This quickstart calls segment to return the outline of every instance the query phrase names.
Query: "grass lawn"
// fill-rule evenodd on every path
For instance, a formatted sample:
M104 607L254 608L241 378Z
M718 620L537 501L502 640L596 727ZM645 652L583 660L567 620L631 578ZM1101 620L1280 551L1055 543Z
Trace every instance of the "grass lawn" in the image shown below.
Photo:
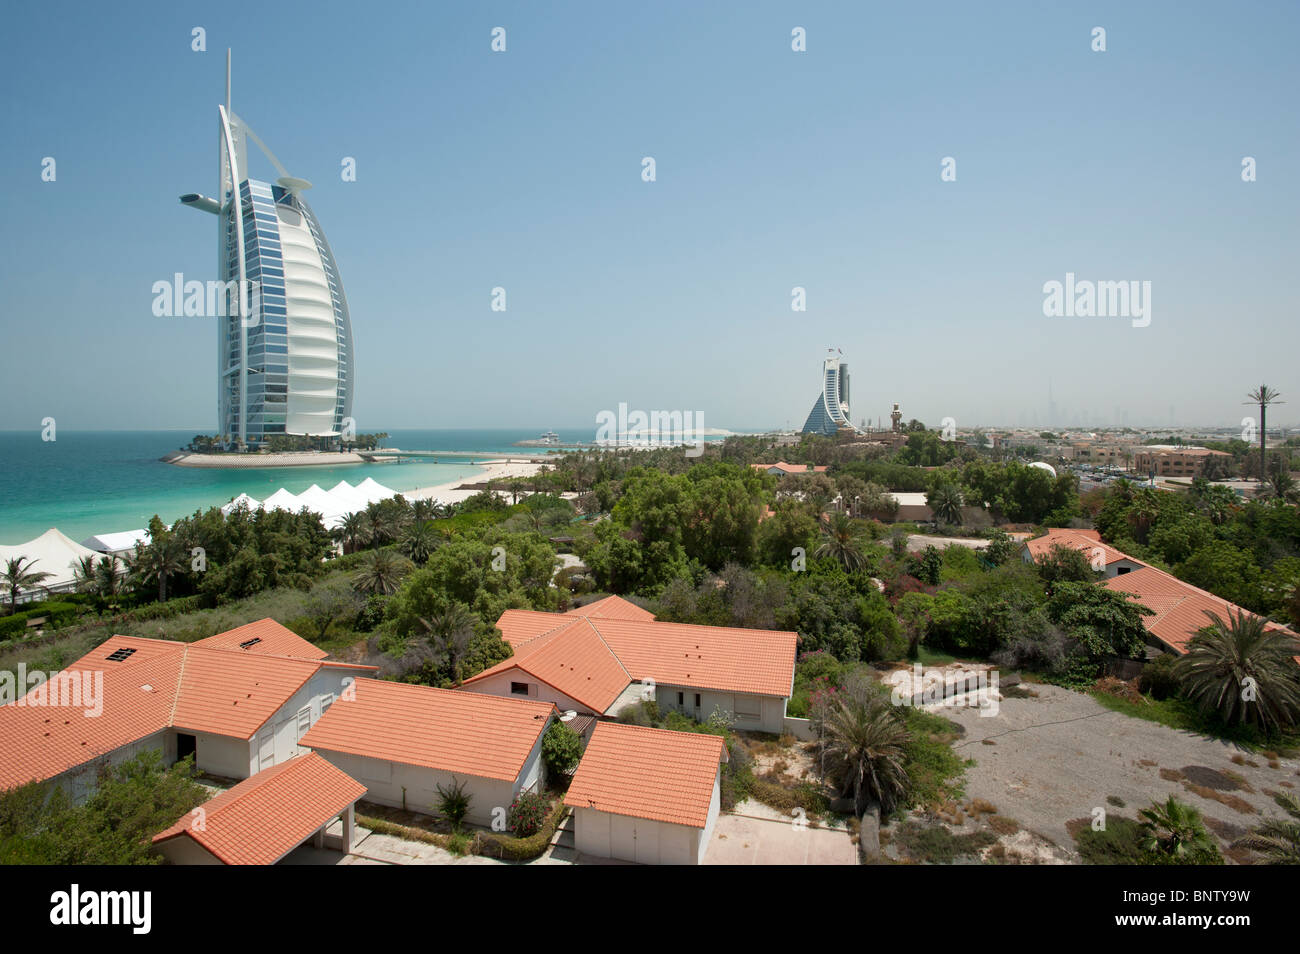
M1266 737L1253 727L1228 726L1219 721L1202 716L1191 703L1181 698L1158 700L1143 695L1144 703L1137 703L1105 691L1091 690L1088 694L1105 708L1136 718L1144 719L1175 729L1179 729L1230 742L1254 751L1267 749L1288 754L1300 749L1300 733L1292 732L1280 736Z

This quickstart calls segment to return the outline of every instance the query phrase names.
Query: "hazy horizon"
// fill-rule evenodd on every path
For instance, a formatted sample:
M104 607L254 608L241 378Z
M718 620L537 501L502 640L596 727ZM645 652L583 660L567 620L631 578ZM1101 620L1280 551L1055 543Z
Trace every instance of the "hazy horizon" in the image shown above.
M576 427L624 401L633 408L699 410L707 428L799 428L814 400L826 347L840 348L852 374L852 421L885 419L896 401L907 419L985 427L1096 428L1235 427L1254 411L1245 393L1266 381L1290 403L1270 409L1269 428L1300 426L1300 325L1294 318L1300 135L1295 6L1101 3L1077 10L935 4L922 10L758 3L735 8L494 5L488 10L401 6L369 18L348 3L314 3L312 15L245 3L194 10L147 2L125 11L84 3L14 7L0 42L10 110L0 157L6 201L0 276L7 303L0 373L8 385L0 430L37 431L48 416L63 430L216 430L215 333L212 319L153 317L154 281L215 278L216 220L180 206L178 195L216 186L216 104L224 99L225 47L233 47L233 104L290 171L315 183L308 195L340 265L355 334L357 429ZM1045 318L1045 284L1077 281L1150 283L1149 318ZM253 175L273 179L269 163L250 149ZM495 26L507 29L507 51L490 50ZM493 288L506 288L507 311L490 310ZM791 311L793 288L806 288L807 311ZM944 157L956 159L956 181L940 180ZM806 29L806 52L791 50L793 28ZM1257 181L1242 181L1243 157L1256 160ZM57 160L56 181L42 181L43 158ZM655 157L656 181L642 181L644 156ZM190 49L197 26L206 29L206 53ZM1091 49L1096 26L1106 29L1106 52ZM356 181L342 181L344 159L356 159Z

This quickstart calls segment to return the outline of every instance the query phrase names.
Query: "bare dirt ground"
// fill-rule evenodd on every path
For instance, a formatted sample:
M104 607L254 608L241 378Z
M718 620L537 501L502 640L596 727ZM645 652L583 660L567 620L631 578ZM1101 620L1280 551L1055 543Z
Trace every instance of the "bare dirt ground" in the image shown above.
M967 770L966 795L995 805L998 813L1017 821L1021 830L1045 837L1078 861L1067 823L1081 818L1092 819L1095 808L1135 819L1139 810L1173 795L1199 810L1224 847L1266 817L1286 817L1268 793L1300 790L1300 760L1293 758L1270 759L1226 743L1107 710L1086 694L1046 685L1024 686L1037 697L1004 697L997 715L982 717L977 709L954 707L941 713L964 727L967 735L952 746L958 755L976 763Z

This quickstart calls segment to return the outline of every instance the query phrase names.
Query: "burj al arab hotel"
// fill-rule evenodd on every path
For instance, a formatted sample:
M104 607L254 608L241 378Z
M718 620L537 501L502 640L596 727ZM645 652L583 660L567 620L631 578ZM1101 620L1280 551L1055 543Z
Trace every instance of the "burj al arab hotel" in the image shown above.
M182 204L217 216L218 275L227 288L237 289L224 316L218 318L218 433L242 449L256 448L275 435L337 436L343 433L345 419L350 419L354 389L352 334L346 296L335 259L315 214L301 194L312 184L290 175L257 135L230 107L230 55L227 51L226 105L218 105L219 180L215 199L194 193L179 197ZM246 153L250 139L280 175L273 184L250 177Z

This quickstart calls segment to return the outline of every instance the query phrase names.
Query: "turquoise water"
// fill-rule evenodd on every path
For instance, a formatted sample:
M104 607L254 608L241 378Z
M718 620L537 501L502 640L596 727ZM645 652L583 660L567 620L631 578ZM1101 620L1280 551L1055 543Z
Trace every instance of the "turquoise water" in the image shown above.
M221 505L243 492L262 500L282 486L297 494L315 483L327 490L343 479L354 485L369 476L393 490L404 491L474 477L483 471L473 462L507 455L540 454L540 449L511 447L513 441L538 438L538 430L464 429L390 431L385 444L407 450L457 450L482 455L445 462L362 463L336 466L218 470L184 468L162 463L159 458L191 440L193 432L171 431L125 432L57 432L55 442L42 441L38 429L27 432L0 432L0 544L21 544L54 526L78 542L94 534L143 528L154 513L168 523L201 509ZM590 427L557 431L565 441L590 440Z

